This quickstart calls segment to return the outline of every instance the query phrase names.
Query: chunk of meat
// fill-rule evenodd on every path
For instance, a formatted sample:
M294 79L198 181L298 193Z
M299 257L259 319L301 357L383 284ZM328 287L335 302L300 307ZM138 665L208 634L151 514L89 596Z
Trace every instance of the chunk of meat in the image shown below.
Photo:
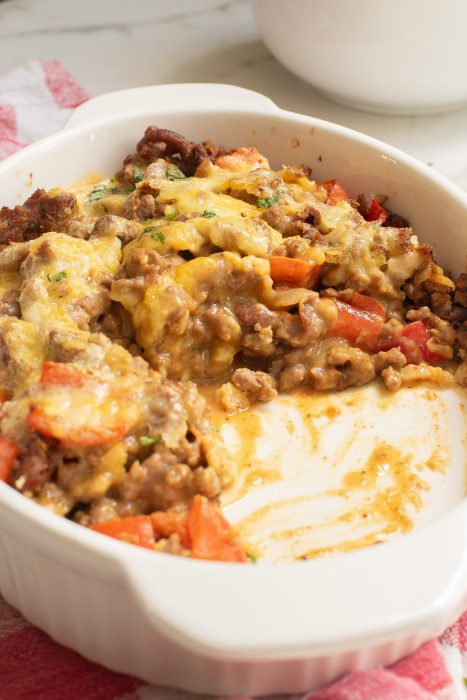
M155 250L148 250L141 247L134 247L126 252L125 259L111 288L110 298L124 305L127 310L131 310L143 297L145 292L149 287L158 283L162 274L174 266L183 262L181 258L175 255L162 256Z
M273 377L266 373L261 371L255 371L245 368L239 368L234 371L232 377L232 383L238 388L254 400L262 402L269 402L277 396L277 390L275 386L275 382Z
M379 220L382 226L398 228L405 228L410 226L408 220L398 214L394 213L386 207L382 208L388 197L384 195L369 193L371 194L359 194L357 197L358 209L362 216L368 221L372 221ZM384 214L379 210L383 210Z
M336 343L330 343L326 351L323 365L314 367L309 370L309 380L314 389L327 390L334 389L341 390L349 386L360 386L372 380L375 375L375 369L370 355L359 349Z
M455 337L455 332L450 323L440 318L427 307L422 307L419 309L409 310L407 313L407 319L411 321L423 321L429 330L428 339L426 345L428 353L440 356L437 362L443 359L451 359L453 355L453 348ZM425 353L425 361L437 363L433 357L431 360L429 354Z
M56 465L52 457L52 452L48 452L48 446L40 436L33 434L22 449L14 464L10 482L15 484L18 490L38 493L45 483L49 481L56 467Z
M177 454L169 450L163 445L157 445L153 453L143 461L134 461L128 473L119 486L120 498L128 502L139 502L145 512L151 512L155 510L163 510L178 504L189 503L197 492L211 498L217 496L221 489L221 480L213 468L200 464L194 468L181 461Z
M253 303L245 299L240 299L235 307L235 313L240 322L245 326L256 326L257 324L262 327L271 327L275 317L274 313L267 308L264 304L258 303Z
M58 190L49 192L38 188L24 203L13 208L3 207L0 211L0 245L5 245L11 241L15 242L32 240L44 233L49 231L66 232L72 220L78 217L78 204L74 195L68 192Z
M0 299L0 316L4 315L9 316L20 317L20 305L19 303L20 291L15 289L11 289L3 293Z
M192 176L200 163L206 160L213 162L223 151L222 147L215 147L209 140L199 144L190 141L182 135L172 131L154 126L149 126L146 130L144 136L138 143L136 149L136 154L127 156L124 162L124 166L140 162L148 164L162 158L177 165L185 175ZM128 175L124 169L116 173L116 178L121 181Z
M91 232L91 238L103 238L109 236L116 236L120 238L124 244L125 244L134 239L141 231L141 227L138 222L129 220L125 218L110 214L97 218Z
M261 216L270 226L281 233L284 237L297 236L305 237L312 240L321 237L316 226L320 223L321 215L317 208L311 205L306 207L303 211L294 216L286 215L284 207L276 204L266 209Z

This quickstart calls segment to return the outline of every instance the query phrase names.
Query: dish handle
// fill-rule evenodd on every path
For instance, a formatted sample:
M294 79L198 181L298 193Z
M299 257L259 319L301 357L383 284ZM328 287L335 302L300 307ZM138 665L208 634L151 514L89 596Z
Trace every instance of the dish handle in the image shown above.
M262 94L237 86L225 84L197 83L175 84L157 85L135 88L107 93L93 98L76 108L68 120L66 128L74 128L90 121L104 119L108 120L112 115L131 115L155 107L160 111L162 105L167 111L186 111L188 105L192 112L209 110L224 111L254 111L273 112L279 109L272 100Z
M127 579L147 620L174 642L206 657L228 660L307 658L353 652L358 649L387 649L388 644L405 643L404 654L439 634L461 614L467 603L467 504L465 500L445 516L411 533L380 545L332 557L282 565L264 564L253 566L193 560L145 551L132 551L125 565ZM389 663L390 658L381 656L377 663Z

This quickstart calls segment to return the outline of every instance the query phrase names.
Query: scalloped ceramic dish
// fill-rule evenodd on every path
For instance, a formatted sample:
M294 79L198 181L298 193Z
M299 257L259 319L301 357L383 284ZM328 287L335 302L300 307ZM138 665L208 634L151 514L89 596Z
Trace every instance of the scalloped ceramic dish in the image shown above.
M467 502L465 496L465 422L462 393L453 389L419 388L390 397L373 385L363 391L335 394L331 399L339 410L314 415L315 446L308 449L310 426L289 397L257 411L255 421L260 427L249 455L281 471L281 479L226 498L224 511L233 522L249 522L251 539L281 544L263 549L264 559L256 566L213 563L154 553L102 536L52 514L0 482L0 592L31 621L59 641L99 663L157 684L176 686L201 693L256 694L304 691L352 669L390 663L444 629L467 605ZM151 122L178 131L197 141L208 137L229 146L255 144L276 167L282 163L308 162L320 178L338 177L352 193L372 191L388 193L391 208L410 219L422 241L432 244L442 265L456 273L463 271L467 225L467 196L433 171L400 152L369 137L326 122L284 111L259 94L226 85L168 85L117 92L97 98L76 110L65 129L0 163L1 204L13 205L28 197L32 188L71 184L95 169L103 174L113 172ZM336 503L328 494L342 485L342 478L382 440L411 457L414 472L423 480L422 505L413 517L414 529L376 546L295 563L286 563L287 547L298 547L297 542L270 536L293 523L296 529L335 513ZM306 544L310 547L338 547L350 533L336 530ZM279 502L300 503L300 508L273 508L280 520L251 518L255 511ZM233 450L238 437L232 425L222 429ZM369 532L357 528L352 536L365 537Z

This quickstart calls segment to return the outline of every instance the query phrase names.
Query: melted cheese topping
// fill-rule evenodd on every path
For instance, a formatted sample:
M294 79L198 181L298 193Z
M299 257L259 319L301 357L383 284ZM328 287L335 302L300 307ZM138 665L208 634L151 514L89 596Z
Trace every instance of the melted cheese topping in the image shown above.
M83 309L91 307L101 293L100 287L103 282L115 276L120 264L121 254L121 245L118 238L97 239L86 241L78 239L59 233L48 233L31 242L28 256L20 269L24 280L20 301L23 320L65 325L72 329L86 326L86 314Z

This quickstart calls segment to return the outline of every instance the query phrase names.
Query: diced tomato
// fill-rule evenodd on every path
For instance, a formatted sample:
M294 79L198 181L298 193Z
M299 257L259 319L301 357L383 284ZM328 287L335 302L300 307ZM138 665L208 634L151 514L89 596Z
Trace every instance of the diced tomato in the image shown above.
M246 562L247 558L240 545L231 537L229 524L217 508L203 496L196 495L189 512L188 521L188 531L192 544L192 556L196 558L219 561L240 562Z
M373 199L367 215L365 220L372 222L376 222L382 224L385 222L388 217L389 213L376 199Z
M12 469L14 461L19 453L19 449L14 442L0 435L0 481L7 481Z
M326 203L329 205L334 205L341 201L349 199L349 195L342 185L335 179L332 179L319 183L326 191L328 195Z
M318 279L320 271L320 266L315 263L305 260L297 258L291 258L284 256L271 256L268 258L270 265L270 275L274 283L280 285L285 285L297 287L311 288L315 285Z
M122 438L132 426L132 407L127 405L126 396L120 395L118 388L111 383L81 371L68 364L49 362L44 362L42 369L40 384L26 422L30 428L43 435L57 439L64 444L88 447L102 445ZM99 395L99 401L94 400L97 391Z
M350 300L350 305L356 308L381 316L384 320L385 316L385 310L383 305L379 301L372 297L355 292L354 291Z
M395 347L400 349L406 357L408 362L412 364L418 364L421 362L426 362L430 364L439 364L446 358L429 350L427 345L429 338L428 330L426 325L421 319L405 326L394 335L388 338L383 338L378 341L377 350L386 351Z
M68 364L57 363L53 362L45 362L42 368L42 372L40 382L45 385L58 385L76 387L82 386L88 377L84 373Z
M179 534L182 546L191 551L191 556L200 559L231 562L246 562L247 558L240 545L231 535L229 524L218 509L206 498L200 495L196 495L189 511L177 511L173 509L163 512L155 512L150 515L139 515L110 520L91 526L93 530L136 545L153 549L156 541L162 537L168 537L173 534Z
M432 352L428 349L427 344L429 337L426 324L421 320L409 324L404 327L401 332L401 336L399 340L402 352L406 355L408 362L417 363L424 361L430 364L438 364L444 360L443 356Z
M384 320L382 316L340 301L336 301L337 311L337 319L330 330L330 335L346 339L350 344L357 344L372 345L376 341L382 326Z
M150 515L156 540L163 537L166 538L173 534L179 534L181 545L188 549L191 547L191 541L188 532L188 511L177 511L173 509L155 512Z
M121 423L111 426L100 425L94 426L78 424L74 425L69 424L62 416L51 415L42 407L39 405L31 408L27 418L27 423L30 428L43 435L54 438L67 445L81 445L85 447L89 447L101 445L120 439L128 432L129 427L125 423Z
M91 526L91 529L106 535L135 545L151 549L154 549L155 540L151 517L146 515L138 515L134 516L129 516L119 519L114 519L102 522Z
M0 389L0 404L8 400L9 400L10 396L11 396L9 392L8 391L4 389Z

